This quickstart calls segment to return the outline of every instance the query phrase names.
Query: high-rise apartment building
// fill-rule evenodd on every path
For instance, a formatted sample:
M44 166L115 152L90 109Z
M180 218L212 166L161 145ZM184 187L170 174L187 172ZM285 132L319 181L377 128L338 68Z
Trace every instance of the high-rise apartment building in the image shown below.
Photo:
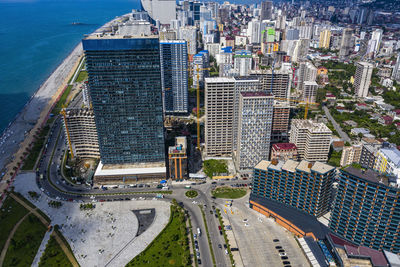
M378 148L370 144L364 144L362 147L362 149L359 163L363 167L361 168L369 169L373 169L375 164L376 156L377 156Z
M318 88L318 84L314 81L307 81L303 82L303 100L306 102L315 102Z
M286 142L288 141L289 133L288 135L289 122L290 110L290 106L289 102L285 101L275 101L273 111L272 129L271 134L271 143Z
M178 39L186 41L188 46L188 54L191 55L195 55L197 52L197 28L193 26L187 26L183 27L180 27L178 33Z
M355 76L354 84L355 94L359 97L367 97L372 75L373 70L373 66L371 63L363 62L358 62L357 65Z
M371 35L371 38L368 43L367 52L370 56L375 56L378 54L381 44L383 34L383 30L381 29L377 29L373 31Z
M220 78L205 78L205 135L206 155L212 157L224 157L232 155L233 141L233 131L232 131L234 107L234 98L235 80L231 78L218 77Z
M332 184L334 180L335 172L335 168L329 165L319 162L311 163L304 160L300 162L289 160L285 162L276 160L270 161L263 160L254 167L252 190L250 200L253 197L275 201L298 209L314 216L319 217L327 213L330 209Z
M345 28L344 30L343 28L341 44L339 52L339 57L342 58L347 57L350 53L351 50L354 45L352 42L352 38L353 30L350 28Z
M302 159L313 162L319 161L320 162L327 162L330 145L331 137L333 132L323 123L316 123L310 120L293 119L291 125L290 137L289 138L290 143L294 143L297 147L300 159Z
M400 79L400 52L397 57L396 63L393 69L392 75L392 79L393 79L397 81L399 81Z
M374 166L374 169L381 173L383 173L393 175L398 178L398 182L396 183L400 184L400 151L395 147L383 147L378 150Z
M353 163L358 163L360 162L361 154L363 148L362 144L357 144L355 145L349 146L345 146L342 151L342 154L340 162L340 166L345 166L349 165Z
M204 84L204 78L209 76L208 75L209 71L208 72L209 62L209 54L207 50L202 50L204 51L201 51L193 57L193 87L196 88L198 84L201 86Z
M159 38L155 36L146 36L127 38L123 38L119 36L103 36L91 35L82 41L84 51L85 51L89 90L93 108L99 144L100 156L101 161L95 175L95 180L97 173L100 180L115 179L121 179L121 169L130 169L123 174L124 179L129 179L134 176L136 181L141 178L158 178L165 177L166 170L165 161L162 93L161 78ZM118 171L111 171L113 165Z
M400 253L400 205L397 204L400 200L400 191L396 185L396 178L380 174L371 170L364 171L350 166L340 170L340 172L336 195L331 216L329 227L336 234L358 245L366 246L374 249L390 251L394 253Z
M315 82L317 77L317 69L312 63L307 61L308 62L300 62L299 70L297 75L298 77L297 89L300 91L302 91L304 86L304 82L308 81L311 82Z
M272 18L273 9L273 5L272 1L263 1L261 4L261 10L260 19L261 21L266 20L271 20Z
M154 22L159 20L161 24L170 24L172 20L176 20L176 1L174 0L141 0L141 4L142 10L144 10L148 12L148 14Z
M273 105L274 97L270 94L263 92L241 92L239 98L239 114L237 131L238 131L236 155L235 158L237 168L241 170L244 169L251 169L261 160L269 157L270 147L270 140L272 124Z
M188 66L187 45L186 41L170 40L172 41L160 41L161 80L164 97L164 111L167 113L188 113Z
M262 90L267 92L271 92L277 98L283 98L285 99L290 97L290 89L292 78L292 71L289 64L284 63L280 69L276 70L272 73L271 69L266 70L262 70L252 71L249 76L255 76L259 78L261 82Z
M248 76L250 71L252 67L252 55L250 51L242 50L238 51L236 51L234 57L234 68L238 75L242 77L243 76Z
M261 41L261 22L258 20L254 19L248 23L247 35L251 44L259 44Z
M239 103L240 96L242 92L257 92L262 90L260 82L258 78L256 77L235 77L234 79L233 77L234 83L234 89L233 110L234 110L233 117L233 144L236 144L237 140L238 130L238 122L240 114ZM236 150L237 145L234 145L233 150Z
M331 31L327 29L321 31L320 35L319 44L319 48L329 49L330 47L330 43Z
M99 158L100 156L98 140L96 128L94 115L92 110L88 108L83 108L71 109L69 108L62 111L63 117L63 123L64 127L65 135L69 144L69 148L72 148L73 156L80 158Z

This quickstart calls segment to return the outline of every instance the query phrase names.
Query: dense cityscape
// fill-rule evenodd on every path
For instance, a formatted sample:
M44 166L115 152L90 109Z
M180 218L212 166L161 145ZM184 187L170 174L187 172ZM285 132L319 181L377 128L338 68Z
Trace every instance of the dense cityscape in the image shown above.
M368 0L312 1L265 1L251 4L164 0L140 0L141 8L117 17L92 33L85 35L71 54L54 72L25 107L25 112L37 117L37 123L10 124L0 139L1 196L0 201L0 266L338 266L400 266L400 90L400 27L400 5L398 1ZM17 142L17 129L24 129L23 139Z

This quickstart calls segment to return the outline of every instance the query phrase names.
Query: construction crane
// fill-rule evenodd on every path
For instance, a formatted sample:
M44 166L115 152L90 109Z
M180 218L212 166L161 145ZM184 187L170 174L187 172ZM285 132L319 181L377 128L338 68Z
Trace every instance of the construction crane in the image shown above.
M317 103L306 101L292 99L284 98L279 98L277 97L274 99L284 101L295 102L301 104L305 104L305 108L304 119L308 119L307 118L308 113L309 105L313 105L317 106L320 104L318 103Z

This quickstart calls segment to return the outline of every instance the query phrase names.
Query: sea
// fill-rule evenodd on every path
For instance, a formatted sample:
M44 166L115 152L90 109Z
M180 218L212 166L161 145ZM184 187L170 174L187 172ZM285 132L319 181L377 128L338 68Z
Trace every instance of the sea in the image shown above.
M35 92L81 40L85 34L89 34L117 16L127 14L133 9L138 9L140 5L139 0L0 0L0 135L14 119Z

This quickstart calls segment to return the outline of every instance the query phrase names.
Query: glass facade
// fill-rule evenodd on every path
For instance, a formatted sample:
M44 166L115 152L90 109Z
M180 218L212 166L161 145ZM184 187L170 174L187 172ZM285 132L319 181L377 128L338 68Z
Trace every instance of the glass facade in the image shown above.
M89 76L88 85L95 116L95 120L99 142L100 156L103 164L128 164L165 161L161 79L159 44L159 38L100 39L86 39L82 41L86 57L86 65Z
M161 72L162 86L164 97L164 110L168 113L188 113L188 58L187 45L186 41L162 41L160 44Z
M337 192L331 216L330 229L340 236L359 245L367 246L374 249L390 251L394 253L400 253L400 243L398 238L400 229L400 207L398 203L400 195L400 191L398 188L386 185L378 179L374 182L370 179L366 179L360 176L365 174L358 175L356 171L350 167L340 171Z

